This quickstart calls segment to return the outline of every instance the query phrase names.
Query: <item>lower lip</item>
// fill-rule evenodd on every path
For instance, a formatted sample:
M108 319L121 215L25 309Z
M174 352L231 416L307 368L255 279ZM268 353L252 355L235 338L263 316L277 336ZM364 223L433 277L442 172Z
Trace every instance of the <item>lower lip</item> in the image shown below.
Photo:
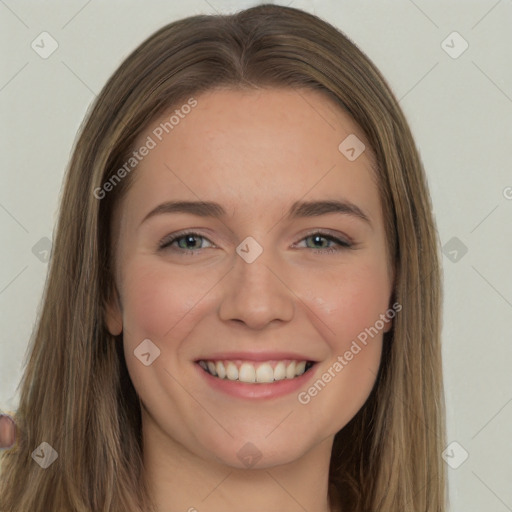
M215 377L208 373L199 366L199 364L195 363L197 370L211 387L232 396L241 398L256 399L270 399L280 397L297 391L311 379L315 371L316 364L303 374L292 379L285 379L269 383L248 383L237 381L232 381Z

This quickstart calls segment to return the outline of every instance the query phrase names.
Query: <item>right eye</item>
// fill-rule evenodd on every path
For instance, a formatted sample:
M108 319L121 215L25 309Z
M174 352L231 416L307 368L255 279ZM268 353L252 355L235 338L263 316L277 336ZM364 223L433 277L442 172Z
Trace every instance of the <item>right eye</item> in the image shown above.
M178 252L188 252L192 254L196 251L206 247L194 247L194 241L198 239L208 240L207 238L197 233L193 232L181 232L166 237L160 241L159 246L159 250L162 250L170 248L174 242L178 242L177 247L172 247L172 251L178 250ZM185 251L179 251L179 249L185 249ZM179 242L184 241L184 244Z

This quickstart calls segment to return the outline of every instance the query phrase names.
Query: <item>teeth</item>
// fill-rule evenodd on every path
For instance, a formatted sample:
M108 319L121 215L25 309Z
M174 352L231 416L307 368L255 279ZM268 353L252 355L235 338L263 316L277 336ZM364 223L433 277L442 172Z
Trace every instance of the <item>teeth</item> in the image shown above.
M216 372L218 377L221 378L225 378L226 374L226 370L223 363L220 361L219 360L216 364Z
M274 369L274 380L279 381L277 380L282 380L286 378L286 368L284 362L279 362Z
M214 363L208 360L207 365L209 372L210 373L215 376L217 375L216 371L216 367L215 363Z
M206 361L200 360L199 364L203 369L212 375L222 379L234 381L238 380L247 383L270 383L281 380L294 378L302 375L311 367L313 363L305 361L288 361L268 362L258 363L258 366L250 362L237 361L238 365L233 361Z
M239 373L239 380L242 382L255 382L256 380L256 373L255 369L253 365L248 363L245 363L241 365Z
M238 380L239 373L238 370L237 366L232 362L228 362L227 365L226 371L226 375L228 380Z
M297 376L298 376L302 375L305 371L306 363L306 361L302 361L298 363L297 362L295 372Z
M264 363L257 368L256 373L256 381L259 382L269 383L274 381L274 372L272 368L269 363Z
M295 361L292 361L286 368L286 378L291 379L295 376L295 369L296 365Z

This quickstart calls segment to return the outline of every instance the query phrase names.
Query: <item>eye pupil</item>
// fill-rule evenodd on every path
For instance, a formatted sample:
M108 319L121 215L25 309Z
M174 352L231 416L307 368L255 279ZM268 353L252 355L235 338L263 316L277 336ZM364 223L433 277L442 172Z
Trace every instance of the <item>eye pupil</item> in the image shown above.
M315 244L320 243L320 246L321 244L321 240L325 238L326 237L324 237L320 235L315 235L311 238L313 239ZM319 241L320 239L320 242Z
M185 248L194 248L194 242L196 241L197 237L196 235L187 235L180 238L185 241ZM189 243L190 241L190 245Z

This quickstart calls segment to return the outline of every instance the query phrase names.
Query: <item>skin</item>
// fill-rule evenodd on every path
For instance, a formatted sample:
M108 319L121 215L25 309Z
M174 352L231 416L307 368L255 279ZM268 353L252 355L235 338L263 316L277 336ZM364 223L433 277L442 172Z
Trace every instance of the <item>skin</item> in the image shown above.
M220 89L197 95L198 105L141 161L133 175L134 181L114 216L117 299L107 307L106 326L114 336L122 332L127 367L142 404L145 479L159 511L235 512L243 505L244 511L330 511L327 489L329 463L334 436L363 406L375 382L381 358L382 334L391 328L391 321L307 404L298 403L296 392L266 401L231 397L210 387L197 371L195 359L215 351L292 350L317 361L313 383L347 350L360 332L373 325L390 306L393 276L386 251L386 239L379 192L371 166L373 157L360 129L348 115L321 93L307 90L267 89L247 92ZM316 217L287 220L284 215L295 200L348 199L366 213L371 224L354 216L332 213ZM219 202L228 213L219 219L179 213L157 215L140 224L149 211L168 200L207 200ZM366 150L354 161L349 161L337 147L351 133L366 143ZM263 247L263 253L250 265L234 250L249 235ZM143 339L150 339L160 350L160 356L147 367L132 353ZM168 249L158 250L160 239L183 230L198 231L201 237L176 241ZM236 454L249 441L262 456L256 465L248 468ZM350 250L326 239L308 235L318 229L354 243ZM141 135L136 146L142 145L167 112ZM329 246L339 250L330 254L324 251Z
M10 416L2 414L0 417L0 449L6 449L12 447L15 441L15 425L14 421Z

